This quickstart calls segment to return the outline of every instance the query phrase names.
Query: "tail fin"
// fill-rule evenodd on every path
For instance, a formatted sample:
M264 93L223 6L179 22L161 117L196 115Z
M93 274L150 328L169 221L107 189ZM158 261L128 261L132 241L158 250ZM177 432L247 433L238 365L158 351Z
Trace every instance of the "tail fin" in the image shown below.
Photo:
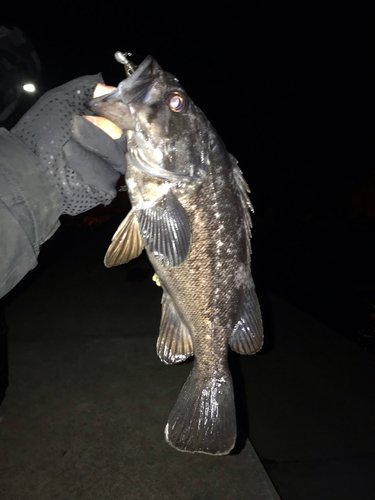
M169 417L165 430L165 438L168 444L181 451L205 453L215 455L227 455L235 445L236 437L236 420L232 380L229 371L225 377L213 379L202 378L198 375L197 371L193 368L179 395L178 399Z

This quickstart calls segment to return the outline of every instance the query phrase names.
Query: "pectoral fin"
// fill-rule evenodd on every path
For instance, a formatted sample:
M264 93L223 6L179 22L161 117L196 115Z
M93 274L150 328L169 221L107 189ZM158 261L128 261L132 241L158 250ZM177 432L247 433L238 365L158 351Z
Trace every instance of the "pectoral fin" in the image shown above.
M104 263L106 267L111 267L126 263L140 255L144 247L142 239L139 230L139 226L135 211L132 209L120 225L112 238L112 242L105 255Z
M231 349L240 354L253 354L260 350L263 344L263 327L261 313L259 304L255 289L254 283L251 276L250 276L247 284L242 302L239 316L229 341Z
M171 364L185 361L189 356L193 355L193 344L191 335L188 329L183 322L178 314L168 293L164 291L162 301L162 315L159 335L157 343L157 353L161 361L167 364Z
M156 201L148 206L143 206L138 213L138 218L141 235L145 244L150 252L170 266L176 266L182 263L187 257L190 251L191 243L191 230L189 218L185 210L172 191L168 191L168 193Z

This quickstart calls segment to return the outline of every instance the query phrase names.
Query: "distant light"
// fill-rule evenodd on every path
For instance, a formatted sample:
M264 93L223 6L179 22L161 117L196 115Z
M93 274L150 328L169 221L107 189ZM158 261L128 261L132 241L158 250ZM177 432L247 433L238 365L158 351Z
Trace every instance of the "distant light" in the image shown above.
M23 89L27 92L34 92L36 90L34 84L29 83L24 85L23 84Z

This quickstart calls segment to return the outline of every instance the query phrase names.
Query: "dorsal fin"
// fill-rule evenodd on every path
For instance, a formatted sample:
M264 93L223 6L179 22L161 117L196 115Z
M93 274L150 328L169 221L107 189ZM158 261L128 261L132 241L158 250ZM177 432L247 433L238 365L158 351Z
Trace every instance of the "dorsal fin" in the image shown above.
M229 153L233 169L234 177L239 193L242 207L243 211L243 220L245 225L247 253L248 253L249 261L251 260L251 234L252 224L250 211L254 212L252 204L248 195L250 192L249 186L244 178L241 170L238 165L238 161L236 160L234 156Z

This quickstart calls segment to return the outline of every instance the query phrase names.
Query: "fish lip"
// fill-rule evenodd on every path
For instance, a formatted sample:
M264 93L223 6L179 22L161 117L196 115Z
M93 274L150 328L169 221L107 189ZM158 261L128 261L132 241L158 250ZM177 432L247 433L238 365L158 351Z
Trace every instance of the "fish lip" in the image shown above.
M150 55L145 58L132 75L125 79L121 81L116 89L109 93L92 99L87 102L87 106L94 111L96 104L103 102L113 103L121 100L124 104L128 104L136 98L132 95L129 99L125 99L126 91L131 90L136 84L136 83L151 64L154 60L153 56Z
M86 104L87 107L92 110L95 110L95 106L99 103L104 102L109 102L109 103L118 101L119 91L118 87L116 89L111 92L107 94L105 94L96 98L89 99Z
M121 81L118 87L125 91L128 89L132 88L137 81L145 71L152 63L154 60L153 56L149 55L142 62L135 71L134 73L124 80ZM128 103L126 102L124 101L124 103Z

